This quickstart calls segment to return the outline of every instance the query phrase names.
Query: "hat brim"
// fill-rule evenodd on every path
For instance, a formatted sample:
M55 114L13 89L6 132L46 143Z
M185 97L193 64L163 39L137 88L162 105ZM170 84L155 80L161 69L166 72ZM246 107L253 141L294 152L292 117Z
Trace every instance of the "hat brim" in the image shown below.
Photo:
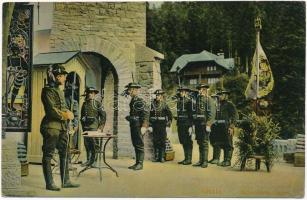
M137 88L138 89L142 87L140 86L129 86L128 89L131 88Z
M209 86L199 86L195 88L198 89L198 90L202 88L210 89L209 88Z

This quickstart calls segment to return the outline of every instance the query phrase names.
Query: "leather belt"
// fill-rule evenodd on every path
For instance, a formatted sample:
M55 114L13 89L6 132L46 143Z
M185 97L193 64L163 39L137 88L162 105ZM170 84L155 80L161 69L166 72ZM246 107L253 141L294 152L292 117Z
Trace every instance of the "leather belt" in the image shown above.
M194 118L205 118L205 115L193 115Z
M151 120L166 120L166 117L150 117Z
M226 123L226 120L215 120L215 123L222 124L222 123Z
M178 118L186 118L187 120L188 116L178 116Z

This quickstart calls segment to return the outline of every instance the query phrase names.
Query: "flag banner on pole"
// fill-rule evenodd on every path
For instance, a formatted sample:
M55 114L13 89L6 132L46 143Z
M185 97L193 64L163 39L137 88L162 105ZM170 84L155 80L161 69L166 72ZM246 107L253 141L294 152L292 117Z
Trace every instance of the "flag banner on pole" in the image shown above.
M257 97L257 79L258 75L257 74L257 70L259 69L259 83L258 94L258 98L261 98L266 96L273 90L274 82L273 75L271 70L270 65L266 56L259 41L258 40L257 48L253 57L252 64L252 70L250 79L245 92L245 95L247 99L254 99L254 101ZM258 58L259 68L257 66L257 49L258 51Z

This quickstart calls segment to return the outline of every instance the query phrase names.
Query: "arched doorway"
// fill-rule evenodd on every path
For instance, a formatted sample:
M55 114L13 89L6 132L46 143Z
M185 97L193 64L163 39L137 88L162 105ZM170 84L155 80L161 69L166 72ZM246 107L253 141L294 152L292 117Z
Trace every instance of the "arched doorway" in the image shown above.
M117 119L117 123L113 123L114 128L114 132L118 134L118 138L114 142L119 148L114 148L114 153L113 157L117 158L117 151L119 156L134 156L134 151L130 140L129 125L125 118L129 113L127 99L124 97L117 94L124 90L126 85L130 82L132 82L131 72L134 72L136 68L135 61L131 54L124 45L117 40L106 40L94 35L89 35L85 37L72 38L64 41L60 44L55 46L51 50L56 52L63 51L78 51L82 52L82 56L88 54L87 58L90 56L96 58L101 56L107 59L112 65L117 76L116 76L117 87L114 88L115 97L114 101L115 101L114 107L117 108L113 117ZM87 67L85 77L80 81L86 80L87 84L91 82L98 85L97 88L101 88L101 83L103 79L101 78L102 70L101 66L96 65L95 69L90 70L93 67ZM82 59L82 63L88 63L89 59ZM92 74L93 79L90 79L89 74ZM85 65L90 66L90 63Z
M88 68L86 70L85 83L86 87L92 86L98 89L100 93L101 97L100 99L98 96L97 100L101 100L103 102L104 108L107 114L107 118L106 123L104 128L104 132L108 132L117 135L118 131L118 82L119 82L117 73L115 68L109 59L100 54L93 52L82 52L82 56ZM113 154L113 158L118 158L118 143L117 139L113 139L113 146L108 146L106 150L112 150Z

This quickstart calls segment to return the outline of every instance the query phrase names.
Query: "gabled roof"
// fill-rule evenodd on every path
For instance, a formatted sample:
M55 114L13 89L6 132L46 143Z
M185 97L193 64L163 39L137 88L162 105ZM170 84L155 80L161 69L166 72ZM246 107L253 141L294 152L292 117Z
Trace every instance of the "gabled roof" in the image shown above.
M41 53L34 56L33 63L34 66L44 65L59 64L64 64L76 56L81 52L79 51L65 51L61 52L55 52Z
M179 72L189 64L189 63L194 62L214 62L218 65L224 68L225 70L229 70L233 69L234 65L234 59L232 58L228 58L226 59L222 57L209 52L205 50L200 53L196 54L185 54L176 59L170 71L171 72L176 72L177 70L177 68L179 68Z

